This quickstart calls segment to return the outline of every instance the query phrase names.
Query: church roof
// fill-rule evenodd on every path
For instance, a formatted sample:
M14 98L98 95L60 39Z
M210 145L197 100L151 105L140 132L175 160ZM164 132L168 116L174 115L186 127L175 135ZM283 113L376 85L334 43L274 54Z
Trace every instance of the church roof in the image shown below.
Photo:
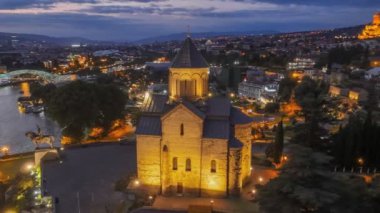
M230 119L231 123L235 125L236 124L247 124L253 122L254 120L250 117L246 115L237 108L235 107L231 107L231 114Z
M196 115L200 118L203 119L205 119L206 115L199 109L196 106L189 102L185 100L182 103L182 104Z
M205 59L197 49L192 41L193 40L189 37L185 39L185 40L182 47L174 59L171 67L174 68L208 68L209 66Z
M168 106L167 107L168 96L164 95L158 95L155 94L151 95L147 95L144 99L143 103L142 108L141 107L142 112L151 113L163 113Z
M161 121L159 116L141 116L137 125L136 132L136 134L147 135L155 135L159 136L162 134L161 129Z
M207 112L207 116L214 117L226 117L230 116L231 106L230 100L228 98L222 97L214 97L207 100L207 107L208 105Z
M234 148L239 148L243 147L244 144L239 140L235 137L234 137L230 139L229 142L229 147Z
M230 125L228 120L214 120L206 119L204 123L203 134L203 138L210 138L225 139L229 139L230 129Z

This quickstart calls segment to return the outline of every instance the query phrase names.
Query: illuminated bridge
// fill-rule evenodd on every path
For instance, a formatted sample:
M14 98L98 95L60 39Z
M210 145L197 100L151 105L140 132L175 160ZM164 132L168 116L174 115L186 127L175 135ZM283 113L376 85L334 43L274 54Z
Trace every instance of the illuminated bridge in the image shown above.
M11 81L18 77L22 77L24 75L28 74L34 76L35 76L48 83L58 83L73 80L73 76L71 75L59 75L50 73L45 71L37 70L24 69L22 70L12 71L8 73L2 74L0 74L0 81Z

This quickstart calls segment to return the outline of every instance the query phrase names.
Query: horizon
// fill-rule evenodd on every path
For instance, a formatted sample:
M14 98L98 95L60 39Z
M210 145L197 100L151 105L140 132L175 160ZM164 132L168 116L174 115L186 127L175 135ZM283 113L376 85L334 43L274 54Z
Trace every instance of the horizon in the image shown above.
M212 33L219 34L215 36L220 36L224 33L235 33L243 35L247 35L250 33L258 33L253 35L259 35L263 32L270 32L268 33L264 33L264 35L280 34L293 33L305 32L320 31L318 30L323 31L346 28L355 27L367 24L368 23L364 23L364 24L337 27L325 28L319 28L306 30L286 31L260 30L262 31L210 31L194 32L190 32L190 33L184 31L180 32L174 32L167 34L160 34L155 36L147 37L140 37L136 39L132 40L110 40L94 39L90 37L78 36L58 36L43 34L37 34L25 32L6 32L4 31L0 32L1 33L12 34L27 35L46 36L52 38L62 39L71 38L77 38L84 39L92 41L107 42L111 42L122 43L124 42L129 43L127 42L132 43L141 41L146 40L175 35L178 35L183 34L185 40L186 36L186 35L190 34L190 37L195 34L203 34ZM194 38L197 39L199 38Z
M298 0L288 0L284 1L276 0L196 0L191 2L183 0L131 0L127 1L113 0L61 0L57 1L49 0L5 0L0 3L0 16L2 20L1 32L35 34L61 38L70 37L78 37L101 41L124 41L131 42L148 38L182 33L186 31L187 26L191 26L192 33L216 32L238 32L275 31L283 33L290 32L331 29L361 25L371 22L373 14L379 10L380 2L369 0L351 0L347 2L321 0L310 2L305 2Z

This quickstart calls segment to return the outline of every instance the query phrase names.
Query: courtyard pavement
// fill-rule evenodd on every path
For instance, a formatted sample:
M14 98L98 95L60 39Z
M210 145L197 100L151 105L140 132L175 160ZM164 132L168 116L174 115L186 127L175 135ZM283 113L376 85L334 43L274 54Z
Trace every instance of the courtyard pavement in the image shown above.
M217 212L230 213L255 213L259 212L257 204L247 200L236 198L220 199L206 198L174 197L169 197L157 196L154 202L153 208L161 209L182 210L187 210L189 205L199 205L212 206L213 211Z
M78 147L63 150L62 161L57 161L45 162L43 168L43 184L46 194L58 198L58 202L56 206L57 213L74 213L78 212L82 213L115 212L115 207L120 206L122 202L126 200L125 195L114 190L114 185L116 181L124 177L136 174L136 152L134 143L126 144L121 145L117 143L106 143L98 145L88 145L84 148ZM277 176L277 171L274 169L253 165L251 184L245 187L242 193L242 199L235 198L223 199L201 198L170 197L157 196L152 207L153 211L169 209L171 210L186 211L189 205L212 205L214 210L218 212L259 212L257 203L250 201L253 197L251 190L254 189L254 184L264 184L269 180Z
M21 172L23 173L28 172L26 165L34 165L34 154L32 153L24 153L26 154L21 154L15 155L9 158L1 158L0 161L0 181L6 181L13 178L18 174Z
M44 190L46 194L56 197L58 200L56 207L56 213L94 213L115 212L115 207L120 205L125 199L124 194L114 191L114 186L115 182L123 177L136 173L136 153L134 144L128 144L122 145L109 143L95 146L89 145L84 148L80 148L64 149L62 157L62 161L57 161L45 162L43 168Z

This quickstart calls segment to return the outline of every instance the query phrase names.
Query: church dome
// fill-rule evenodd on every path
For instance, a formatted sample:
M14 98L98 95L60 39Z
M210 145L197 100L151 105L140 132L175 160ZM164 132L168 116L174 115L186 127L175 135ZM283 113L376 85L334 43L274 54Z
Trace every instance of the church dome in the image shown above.
M181 49L180 50L174 59L171 67L174 68L208 68L209 66L205 59L197 49L192 40L189 36L184 42Z

